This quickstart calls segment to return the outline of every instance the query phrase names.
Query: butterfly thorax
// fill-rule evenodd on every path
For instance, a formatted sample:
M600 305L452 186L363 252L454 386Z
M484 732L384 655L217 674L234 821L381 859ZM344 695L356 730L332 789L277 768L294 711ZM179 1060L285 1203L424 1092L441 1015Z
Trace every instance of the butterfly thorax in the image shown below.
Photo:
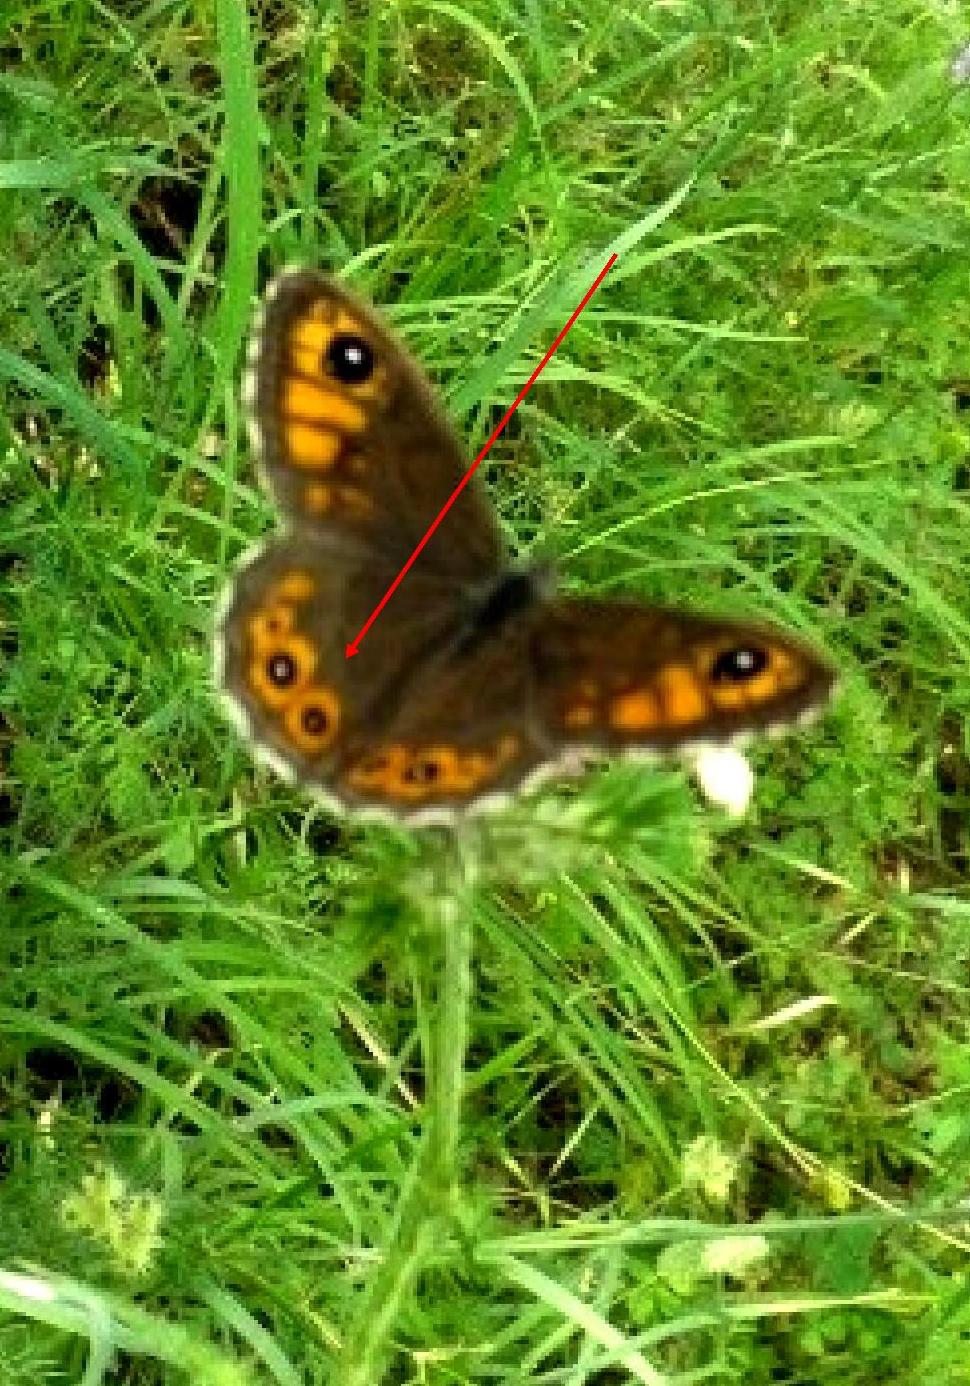
M491 583L476 592L470 606L466 626L461 643L462 653L484 642L501 636L517 617L529 611L548 596L554 584L552 570L546 565L538 565L531 568L514 568L502 574Z

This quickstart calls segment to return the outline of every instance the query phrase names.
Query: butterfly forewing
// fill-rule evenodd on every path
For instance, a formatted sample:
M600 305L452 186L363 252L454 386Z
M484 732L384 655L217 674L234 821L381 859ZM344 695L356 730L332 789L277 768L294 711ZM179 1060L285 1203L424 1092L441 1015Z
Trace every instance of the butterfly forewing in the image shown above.
M807 644L773 628L753 623L727 621L633 602L558 599L545 605L537 619L533 647L535 701L543 725L551 736L564 742L612 749L639 746L673 749L697 741L727 742L739 734L793 722L826 699L834 682L833 668Z
M249 387L252 437L268 481L285 515L293 524L355 541L395 571L407 560L461 480L469 464L420 369L369 308L335 281L308 270L282 274L271 286L250 349ZM459 580L484 581L501 569L502 547L493 513L473 482L464 488L448 517L448 533L437 531L421 553L422 569Z

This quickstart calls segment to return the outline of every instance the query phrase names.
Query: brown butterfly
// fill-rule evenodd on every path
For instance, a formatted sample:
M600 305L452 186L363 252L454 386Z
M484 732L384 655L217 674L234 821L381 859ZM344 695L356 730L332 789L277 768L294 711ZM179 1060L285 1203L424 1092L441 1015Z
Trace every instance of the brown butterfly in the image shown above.
M509 566L492 509L474 483L466 487L352 659L346 651L467 469L463 451L420 369L370 308L320 273L297 269L280 276L268 289L250 348L245 390L253 445L286 527L243 564L224 601L217 640L217 675L236 720L263 760L339 805L423 821L443 819L492 803L550 773L578 770L593 755L687 750L794 721L826 699L835 680L831 666L800 641L771 628L661 608L633 600L598 601L557 596L548 572Z

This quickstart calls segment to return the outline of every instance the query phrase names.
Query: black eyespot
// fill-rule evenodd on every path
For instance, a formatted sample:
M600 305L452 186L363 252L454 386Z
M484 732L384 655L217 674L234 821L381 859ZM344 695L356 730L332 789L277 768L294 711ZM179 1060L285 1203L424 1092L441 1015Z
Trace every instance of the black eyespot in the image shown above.
M716 682L742 683L760 674L767 666L769 661L767 652L762 648L751 646L739 646L722 652L717 658L711 670L711 679Z
M278 687L285 687L290 685L295 681L297 674L297 664L294 658L286 653L278 653L270 657L267 663L267 671L270 681Z
M327 372L343 384L354 385L363 384L373 374L375 363L374 353L370 345L363 339L353 334L345 333L334 337L326 352L325 363Z
M329 718L325 710L317 705L309 705L303 711L301 717L301 724L304 731L308 736L317 737L324 735L329 727Z
M407 766L402 775L402 779L409 784L432 784L439 778L441 768L438 761L431 759L418 759Z

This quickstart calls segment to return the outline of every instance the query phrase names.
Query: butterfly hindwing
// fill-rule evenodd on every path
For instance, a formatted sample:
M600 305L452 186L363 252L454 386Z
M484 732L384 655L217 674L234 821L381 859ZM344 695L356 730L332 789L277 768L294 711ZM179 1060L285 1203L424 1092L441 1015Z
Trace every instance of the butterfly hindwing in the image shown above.
M389 614L380 643L365 644L356 658L347 659L345 649L394 574L367 557L336 548L323 537L295 532L270 542L241 566L226 601L217 636L217 677L230 703L234 718L268 761L283 774L322 791L330 789L342 766L373 745L417 674L424 655L454 641L458 620L449 584L419 572Z
M376 728L373 740L339 770L338 787L341 797L358 804L378 804L399 815L426 820L443 819L511 793L548 758L550 748L530 713L531 666L530 661L531 618L519 615L489 639L476 639L474 625L464 624L424 662L386 725Z
M395 571L408 558L463 476L468 462L422 371L371 309L336 281L310 270L285 272L270 285L250 347L247 383L252 439L270 487L290 524L354 541ZM450 534L436 533L422 553L422 568L461 580L489 578L502 566L502 546L492 510L473 482L464 489L448 516Z

